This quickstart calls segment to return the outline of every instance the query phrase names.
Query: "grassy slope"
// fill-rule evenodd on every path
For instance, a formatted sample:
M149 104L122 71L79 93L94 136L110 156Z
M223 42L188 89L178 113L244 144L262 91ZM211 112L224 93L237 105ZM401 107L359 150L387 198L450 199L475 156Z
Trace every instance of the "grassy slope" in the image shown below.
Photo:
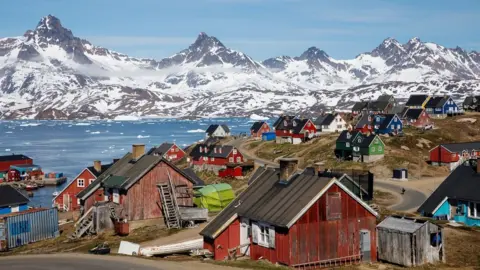
M440 143L460 142L480 140L480 114L467 114L467 115L435 120L436 129L423 132L414 128L405 128L405 137L394 137L380 136L386 145L386 151L384 159L371 164L367 164L352 162L340 162L335 159L334 155L335 141L339 134L333 134L327 135L317 138L306 144L296 145L287 144L279 145L272 142L254 142L248 145L247 149L257 154L259 157L270 160L281 157L296 157L300 158L300 166L305 167L319 161L324 161L328 167L332 167L350 169L369 169L377 175L381 177L391 177L392 169L401 167L408 168L410 177L434 176L442 176L448 174L448 169L441 167L434 167L429 165L425 162L428 158L429 150ZM463 118L472 118L478 120L474 123L456 121Z

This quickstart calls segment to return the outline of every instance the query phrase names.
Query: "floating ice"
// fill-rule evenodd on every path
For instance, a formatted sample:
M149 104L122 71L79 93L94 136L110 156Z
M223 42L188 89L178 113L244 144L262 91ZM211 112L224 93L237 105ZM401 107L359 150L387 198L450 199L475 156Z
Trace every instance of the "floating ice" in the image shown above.
M141 120L141 118L137 116L130 116L127 115L123 116L116 116L114 119L114 120L119 121L134 121Z
M10 134L14 133L12 131L8 131L4 133Z
M125 133L121 132L120 135L123 135Z
M88 123L78 123L74 125L78 126L89 126L92 124Z
M186 132L191 133L203 133L206 131L202 129L197 129L195 130L189 130Z
M92 131L94 132L90 132L90 134L100 134L100 132L98 131Z
M136 137L140 139L143 138L148 138L151 136L147 135L145 136L139 135Z
M5 149L5 152L10 152L11 150L12 149L7 149L9 148Z
M18 125L23 127L32 126L39 126L42 124L40 123L25 123L20 125Z
M262 116L256 114L252 114L251 116L250 114L250 119L253 120L259 121L262 120L267 120L270 118Z

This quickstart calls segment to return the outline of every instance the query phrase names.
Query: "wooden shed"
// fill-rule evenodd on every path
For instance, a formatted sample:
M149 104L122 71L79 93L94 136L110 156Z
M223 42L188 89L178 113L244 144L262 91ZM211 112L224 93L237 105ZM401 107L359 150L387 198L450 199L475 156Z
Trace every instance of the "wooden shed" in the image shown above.
M428 263L445 262L444 244L444 239L441 227L425 220L419 220L403 217L398 217L390 216L377 225L377 244L378 260L408 267L413 267L422 265Z

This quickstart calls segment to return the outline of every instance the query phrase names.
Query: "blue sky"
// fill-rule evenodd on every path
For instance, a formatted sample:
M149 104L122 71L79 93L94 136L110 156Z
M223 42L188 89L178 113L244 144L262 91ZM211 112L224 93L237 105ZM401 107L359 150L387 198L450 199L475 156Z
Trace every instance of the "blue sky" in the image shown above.
M394 37L403 43L416 36L425 41L435 42L448 47L460 46L468 50L480 50L480 0L299 0L92 0L73 1L69 0L16 0L2 2L0 13L0 37L21 35L28 29L34 28L42 16L50 14L57 16L65 27L70 28L76 36L88 39L92 43L134 56L142 57L161 58L174 54L192 43L201 31L220 39L226 46L242 51L258 60L280 55L298 56L309 47L314 46L324 50L330 55L338 59L352 58L365 51L370 51L388 37Z

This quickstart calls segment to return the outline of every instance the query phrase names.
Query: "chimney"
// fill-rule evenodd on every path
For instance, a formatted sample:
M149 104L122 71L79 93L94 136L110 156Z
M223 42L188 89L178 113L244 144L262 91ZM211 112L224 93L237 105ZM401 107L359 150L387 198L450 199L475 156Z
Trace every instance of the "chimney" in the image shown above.
M316 172L318 173L316 174L322 173L326 170L325 167L325 166L324 162L316 162L318 163L314 163L314 167Z
M94 166L95 172L96 170L99 174L101 171L101 161L97 160L95 160L94 162Z
M133 160L137 160L141 158L145 153L145 145L143 144L135 144L133 145L132 146L132 158Z
M283 159L279 159L280 167L280 182L288 182L291 176L297 171L298 167L298 162L299 160L295 158L281 158Z

